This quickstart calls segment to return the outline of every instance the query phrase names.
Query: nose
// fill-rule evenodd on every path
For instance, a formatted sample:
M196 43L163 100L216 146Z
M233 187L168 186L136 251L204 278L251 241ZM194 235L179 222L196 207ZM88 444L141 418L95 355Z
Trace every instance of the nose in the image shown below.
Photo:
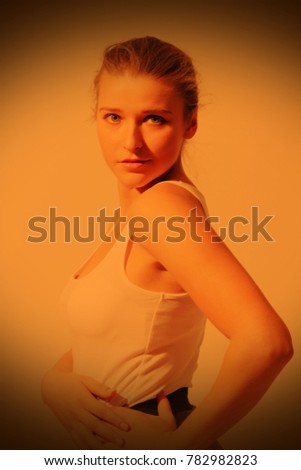
M143 147L143 137L140 129L138 125L136 124L129 124L126 129L124 141L124 148L130 152L133 153L139 150Z

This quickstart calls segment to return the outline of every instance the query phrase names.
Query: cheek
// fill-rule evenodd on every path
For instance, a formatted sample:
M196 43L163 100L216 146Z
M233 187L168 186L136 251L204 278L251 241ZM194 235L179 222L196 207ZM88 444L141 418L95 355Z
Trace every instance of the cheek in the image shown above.
M172 159L177 158L182 147L183 143L183 139L179 138L179 134L173 133L168 133L168 134L154 141L157 152L164 156L167 159Z
M160 153L162 161L171 162L177 159L179 155L179 150L178 146L175 145L175 143L169 143L165 146L163 146Z

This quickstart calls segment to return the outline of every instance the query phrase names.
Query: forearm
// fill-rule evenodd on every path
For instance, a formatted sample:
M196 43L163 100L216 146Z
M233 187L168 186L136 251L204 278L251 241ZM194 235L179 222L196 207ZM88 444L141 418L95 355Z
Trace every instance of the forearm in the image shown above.
M72 350L70 350L67 352L56 362L51 370L54 370L62 372L72 372L73 368L73 363Z
M219 375L209 393L187 420L179 428L174 435L177 448L206 449L219 438L252 409L264 394L291 356L291 348L274 354L265 352L255 344L251 344L245 341L240 340L231 342L224 359Z
M70 350L64 354L45 374L42 380L41 386L41 390L43 401L48 404L49 398L52 394L52 389L56 382L57 374L68 373L72 372L73 368L73 364L72 351Z

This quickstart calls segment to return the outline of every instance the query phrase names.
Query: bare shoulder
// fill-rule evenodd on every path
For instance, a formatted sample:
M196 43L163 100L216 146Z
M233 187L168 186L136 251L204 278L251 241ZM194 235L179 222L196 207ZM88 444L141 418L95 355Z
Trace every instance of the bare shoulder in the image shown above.
M154 185L139 195L139 197L132 203L131 210L132 215L137 214L150 218L160 215L180 215L187 216L192 209L195 209L199 215L205 215L205 211L199 198L185 187L168 181L164 181Z

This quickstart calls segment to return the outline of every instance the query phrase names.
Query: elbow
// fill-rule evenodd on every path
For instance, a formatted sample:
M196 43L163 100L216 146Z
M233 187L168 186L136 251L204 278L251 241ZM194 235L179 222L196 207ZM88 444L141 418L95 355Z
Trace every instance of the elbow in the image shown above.
M249 352L250 356L259 363L264 370L271 369L280 370L292 359L294 352L293 345L291 336L285 324L278 322L280 323L262 327L262 325L253 329L253 334L252 334L246 332L243 338L244 346Z
M291 337L289 336L290 337L286 340L282 341L280 345L279 350L277 350L276 358L279 358L280 361L284 362L284 364L288 363L292 358L294 354L294 350Z
M294 354L292 339L290 334L285 326L272 337L267 340L266 347L267 358L269 362L277 367L277 365L281 368L283 367L290 361Z

